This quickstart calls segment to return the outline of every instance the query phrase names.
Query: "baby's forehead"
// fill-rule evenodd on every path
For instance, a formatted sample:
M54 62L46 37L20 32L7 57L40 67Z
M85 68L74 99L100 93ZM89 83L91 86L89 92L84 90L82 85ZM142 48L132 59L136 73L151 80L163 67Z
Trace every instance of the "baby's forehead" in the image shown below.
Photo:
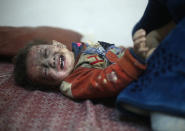
M29 51L28 56L31 55L37 54L41 53L42 50L46 48L51 47L51 45L49 44L42 44L40 45L35 45L31 47Z
M44 45L35 45L37 46L33 46L28 53L27 58L27 65L34 65L41 59L40 54L41 56L41 51L44 47Z
M39 59L38 57L37 60L34 60L30 57L32 56L28 57L27 62L27 71L28 75L32 80L37 79L41 77L41 70L42 70L40 66L37 62L38 58Z

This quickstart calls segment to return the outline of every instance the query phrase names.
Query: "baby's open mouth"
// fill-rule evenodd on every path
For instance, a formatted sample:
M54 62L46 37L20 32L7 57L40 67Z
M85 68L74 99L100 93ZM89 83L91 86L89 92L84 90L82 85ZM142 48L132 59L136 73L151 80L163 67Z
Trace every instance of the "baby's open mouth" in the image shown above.
M63 69L64 67L64 61L65 59L63 55L62 54L59 58L60 62L60 69Z

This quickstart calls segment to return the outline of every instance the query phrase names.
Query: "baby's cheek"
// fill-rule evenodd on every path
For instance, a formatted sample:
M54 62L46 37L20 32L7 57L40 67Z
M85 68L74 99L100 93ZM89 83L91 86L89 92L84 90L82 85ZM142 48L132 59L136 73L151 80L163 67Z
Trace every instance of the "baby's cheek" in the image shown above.
M56 73L52 71L48 74L48 77L52 80L57 80L58 79Z
M62 82L63 78L63 75L59 72L51 71L50 75L51 79L53 82L57 82L58 84L58 82Z

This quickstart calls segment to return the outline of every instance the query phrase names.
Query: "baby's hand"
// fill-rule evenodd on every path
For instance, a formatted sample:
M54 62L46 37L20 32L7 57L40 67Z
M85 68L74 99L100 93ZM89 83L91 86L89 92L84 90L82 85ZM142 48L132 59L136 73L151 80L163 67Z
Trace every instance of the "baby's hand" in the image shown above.
M147 51L148 53L149 49L146 44L146 34L145 30L141 29L138 30L138 32L137 30L133 36L133 39L134 45L133 49L136 55L140 57L145 60L147 56Z

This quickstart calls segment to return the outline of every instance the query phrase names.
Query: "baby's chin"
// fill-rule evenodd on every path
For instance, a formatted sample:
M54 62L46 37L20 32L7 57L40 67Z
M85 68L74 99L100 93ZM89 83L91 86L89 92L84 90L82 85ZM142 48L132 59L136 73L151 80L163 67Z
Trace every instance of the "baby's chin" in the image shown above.
M54 81L49 81L45 83L47 86L60 86L60 85L62 82L62 80L52 80Z
M55 75L51 76L53 77L53 80L51 81L56 81L56 83L62 82L70 73L69 70L65 70L67 71L58 71Z

